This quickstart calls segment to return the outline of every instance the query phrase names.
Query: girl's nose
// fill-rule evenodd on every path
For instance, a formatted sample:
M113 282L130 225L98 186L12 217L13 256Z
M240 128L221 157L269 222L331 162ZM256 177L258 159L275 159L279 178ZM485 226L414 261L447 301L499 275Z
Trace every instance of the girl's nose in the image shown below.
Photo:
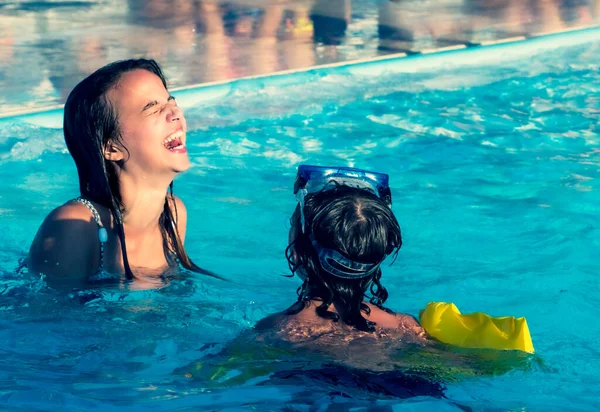
M173 106L167 115L167 121L170 122L181 120L182 116L183 118L183 113L181 109L177 106Z

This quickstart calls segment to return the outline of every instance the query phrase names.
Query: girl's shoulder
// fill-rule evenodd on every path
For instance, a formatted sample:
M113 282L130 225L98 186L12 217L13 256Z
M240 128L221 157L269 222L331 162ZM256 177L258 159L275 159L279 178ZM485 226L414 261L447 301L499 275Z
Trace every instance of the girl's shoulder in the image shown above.
M79 277L93 272L99 243L98 236L98 225L95 220L94 214L86 205L79 202L69 201L50 212L41 225L31 245L28 260L28 268L35 273L43 273L47 275L75 276ZM110 220L109 211L98 205L94 205L102 221Z
M91 234L96 235L98 227L97 219L99 218L103 226L110 226L110 212L105 208L95 203L89 203L91 207L79 201L71 200L51 211L44 220L40 227L37 237L61 237L66 236ZM76 240L82 240L80 236Z

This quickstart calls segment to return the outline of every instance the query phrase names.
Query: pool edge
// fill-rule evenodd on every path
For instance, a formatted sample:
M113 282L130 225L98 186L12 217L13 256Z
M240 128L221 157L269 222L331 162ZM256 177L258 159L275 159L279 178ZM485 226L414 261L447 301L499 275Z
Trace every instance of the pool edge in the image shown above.
M461 44L435 49L426 50L416 53L398 53L368 58L314 66L259 75L249 76L222 81L188 85L171 89L172 93L176 96L182 107L191 107L201 102L225 96L237 87L254 83L263 86L284 83L288 85L301 82L303 75L318 75L323 76L334 73L338 70L345 70L353 74L368 74L379 75L385 72L417 72L427 68L445 65L460 66L481 65L486 56L488 64L494 60L517 56L522 53L536 52L596 41L600 41L600 26L590 26L556 32L535 34L475 44ZM0 115L0 126L12 122L23 122L45 127L58 128L62 127L63 105L57 105L38 109L16 111ZM294 77L299 77L295 83L290 79ZM501 50L505 53L495 53ZM471 57L470 61L464 57Z

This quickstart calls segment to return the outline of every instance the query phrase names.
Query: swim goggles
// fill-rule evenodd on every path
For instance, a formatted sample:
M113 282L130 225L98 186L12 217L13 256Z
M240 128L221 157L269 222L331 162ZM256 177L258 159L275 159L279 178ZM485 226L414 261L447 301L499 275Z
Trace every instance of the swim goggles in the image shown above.
M348 167L327 167L304 165L300 164L294 186L294 193L300 206L302 230L305 234L305 218L304 214L305 198L307 194L333 189L340 185L358 188L372 192L386 203L390 208L392 201L389 185L389 175ZM347 279L357 279L367 277L377 270L381 262L375 263L365 263L353 261L335 250L323 247L316 241L312 233L308 235L318 255L320 263L323 269L334 276Z

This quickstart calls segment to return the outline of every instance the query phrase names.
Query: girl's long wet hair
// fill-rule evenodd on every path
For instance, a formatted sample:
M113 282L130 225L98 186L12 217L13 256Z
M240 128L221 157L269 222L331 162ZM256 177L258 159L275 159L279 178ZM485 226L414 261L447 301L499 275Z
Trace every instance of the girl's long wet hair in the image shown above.
M118 166L105 158L106 147L111 142L123 146L117 113L107 96L108 92L116 87L123 75L133 70L145 70L159 76L166 90L167 83L160 67L154 60L132 59L115 62L102 67L79 83L69 95L65 105L63 126L66 145L75 162L78 172L81 196L109 209L114 219L121 246L125 272L127 279L135 278L128 261L122 215L124 211L118 176ZM177 211L173 195L173 183L171 182L159 223L166 258L171 265L177 260L185 269L212 276L216 276L211 272L199 267L190 259L185 250L176 225Z
M292 217L291 223L296 229L297 234L286 249L286 255L292 274L301 271L305 280L298 290L298 301L286 312L291 315L299 313L308 305L309 301L316 299L322 302L315 311L320 317L336 321L340 320L363 331L374 331L375 323L364 318L362 313L370 314L370 309L363 301L368 297L370 302L385 311L392 312L383 306L389 294L380 282L382 272L379 267L371 276L360 279L345 279L332 275L321 268L318 255L309 237L311 233L317 242L323 247L335 250L352 260L367 263L381 262L388 255L395 257L402 244L400 226L390 208L377 196L366 190L340 185L333 189L306 195L304 208L305 230L301 231L300 213L299 204ZM335 302L337 313L327 310Z

